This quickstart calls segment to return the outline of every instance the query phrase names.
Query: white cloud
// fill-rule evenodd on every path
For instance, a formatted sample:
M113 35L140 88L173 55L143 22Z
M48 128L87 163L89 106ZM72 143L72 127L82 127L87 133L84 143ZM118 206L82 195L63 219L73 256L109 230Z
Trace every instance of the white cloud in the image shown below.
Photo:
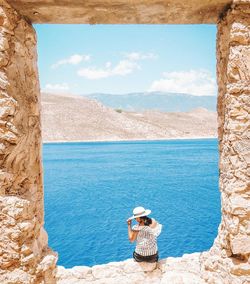
M136 70L140 69L141 68L137 61L142 60L150 59L154 59L158 57L155 54L151 53L132 52L130 53L124 53L123 55L123 59L121 59L114 67L110 61L106 62L104 67L103 68L91 67L83 68L79 70L78 70L77 74L82 77L93 80L104 78L106 78L116 76L124 76L132 73Z
M93 79L91 80L105 78L109 77L111 72L110 73L109 69L97 69L94 67L90 67L92 68L85 68L78 70L77 74L79 75L77 76L83 77L89 79Z
M163 73L163 78L154 81L151 85L149 91L158 91L167 92L182 93L186 93L195 95L199 96L212 95L216 95L217 89L216 80L212 77L211 73L206 70L191 70L189 71L171 72L167 72Z
M129 53L125 53L125 57L130 60L135 60L133 61L141 60L152 59L156 59L158 56L156 54L152 53L146 53L136 52L133 52Z
M112 64L111 62L106 62L105 66L106 68L110 68Z
M112 71L113 75L119 75L123 76L132 73L134 70L139 69L140 69L140 67L137 63L129 61L130 60L121 60L113 69Z
M51 84L49 83L45 85L45 89L43 90L48 91L52 91L63 92L69 90L69 85L67 83L57 84Z
M95 80L96 79L106 78L114 76L124 76L131 73L135 70L140 68L140 66L136 63L126 59L118 62L118 64L112 68L112 66L111 62L106 62L105 67L103 68L89 67L91 68L83 68L79 70L78 70L77 74L82 77L89 79Z
M73 55L68 58L60 60L51 66L54 69L62 65L70 64L71 65L76 65L82 62L83 61L89 61L90 59L90 55L83 55L75 54Z

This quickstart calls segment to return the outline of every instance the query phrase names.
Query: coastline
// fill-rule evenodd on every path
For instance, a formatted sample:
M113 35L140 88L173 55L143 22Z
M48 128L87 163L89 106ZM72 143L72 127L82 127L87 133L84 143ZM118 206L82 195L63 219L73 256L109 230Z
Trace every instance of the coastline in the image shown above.
M108 142L134 142L139 141L137 142L146 141L162 141L181 140L191 140L210 139L216 139L219 137L215 136L193 136L191 137L185 136L181 137L177 137L163 138L145 138L139 139L141 138L131 139L113 139L107 140L109 139L88 140L66 140L42 141L43 144L70 143L89 143Z

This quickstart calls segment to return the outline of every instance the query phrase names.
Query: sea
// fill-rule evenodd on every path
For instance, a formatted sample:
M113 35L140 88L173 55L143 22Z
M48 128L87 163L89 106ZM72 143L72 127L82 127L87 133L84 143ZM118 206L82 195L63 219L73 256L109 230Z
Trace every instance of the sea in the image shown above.
M190 140L132 141L114 142L47 143L43 145L44 189L45 201L45 227L49 236L49 246L59 254L58 264L69 268L75 266L90 266L132 258L135 244L129 242L127 230L127 218L131 216L134 207L141 206L152 211L151 216L164 226L158 240L159 254L160 258L183 256L183 254L207 250L211 247L216 236L221 217L220 210L220 195L218 185L218 141L214 139L192 139Z

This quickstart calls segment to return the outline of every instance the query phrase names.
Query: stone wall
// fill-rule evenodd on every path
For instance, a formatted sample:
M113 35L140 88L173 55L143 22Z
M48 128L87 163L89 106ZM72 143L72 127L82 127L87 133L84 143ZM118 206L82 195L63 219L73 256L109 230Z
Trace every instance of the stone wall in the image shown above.
M250 166L250 57L250 1L234 1L234 5L221 20L218 24L217 43L217 75L219 91L218 100L219 144L220 160L219 165L222 214L222 218L217 237L212 248L208 254L203 254L204 258L204 277L211 281L216 277L218 282L210 282L214 283L250 283Z
M250 0L234 0L233 6L221 16L218 26L217 53L217 73L219 90L218 103L219 126L220 180L222 218L218 234L213 246L208 252L163 260L150 271L131 260L100 266L75 268L70 270L59 268L57 280L63 283L86 283L90 282L101 283L192 283L235 284L250 284L250 160ZM48 247L47 235L43 227L44 218L43 201L43 187L41 157L41 141L39 83L37 70L36 37L32 26L8 5L4 0L0 0L0 167L0 284L39 283L51 284L56 282L56 265L57 257Z
M0 158L0 277L0 283L45 283L53 283L55 265L57 257L51 253L47 246L47 235L43 228L44 217L43 202L43 184L42 175L41 152L40 110L39 93L39 83L37 67L36 35L34 29L4 1L1 1L0 10Z
M220 155L220 185L222 204L222 222L219 234L221 237L221 244L227 255L238 254L247 258L250 253L250 237L248 238L250 231L250 173L249 169L250 163L250 3L248 0L248 4L235 5L233 9L229 11L225 18L218 24L218 37L217 56L218 68L217 73L219 89L218 106L218 111L220 120L219 129Z
M7 0L10 4L33 23L50 23L73 24L161 24L187 24L216 23L219 15L227 6L231 4L232 0L60 0Z

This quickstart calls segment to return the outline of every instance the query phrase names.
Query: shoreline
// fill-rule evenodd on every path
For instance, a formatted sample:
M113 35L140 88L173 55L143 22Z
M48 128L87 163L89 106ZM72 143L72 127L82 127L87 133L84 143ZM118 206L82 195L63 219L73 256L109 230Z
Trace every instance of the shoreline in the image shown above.
M109 140L105 139L91 140L64 140L46 141L47 140L41 142L44 144L71 143L90 143L109 142L131 142L154 141L162 141L181 140L192 140L211 139L215 139L219 138L216 136L194 136L192 137L181 137L161 138L154 138L130 139L119 139Z

